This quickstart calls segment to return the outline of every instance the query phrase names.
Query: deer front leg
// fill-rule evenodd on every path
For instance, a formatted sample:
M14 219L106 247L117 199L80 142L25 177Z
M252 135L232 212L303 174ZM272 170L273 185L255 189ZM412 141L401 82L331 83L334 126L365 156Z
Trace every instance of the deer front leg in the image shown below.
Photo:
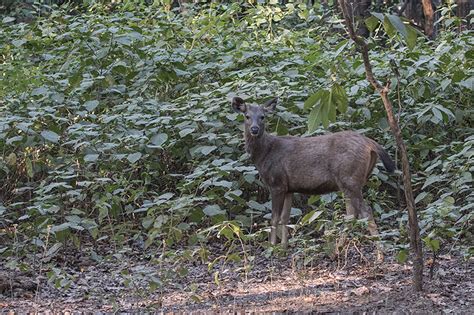
M285 194L283 191L277 190L272 190L271 192L272 206L271 227L270 238L270 242L272 245L276 245L277 241L277 232L278 224L281 220L282 209L284 204L285 198Z
M281 243L284 249L286 249L288 245L288 229L287 225L288 225L291 212L292 200L293 194L290 193L285 195L284 203L281 215L281 221L280 219L281 229Z

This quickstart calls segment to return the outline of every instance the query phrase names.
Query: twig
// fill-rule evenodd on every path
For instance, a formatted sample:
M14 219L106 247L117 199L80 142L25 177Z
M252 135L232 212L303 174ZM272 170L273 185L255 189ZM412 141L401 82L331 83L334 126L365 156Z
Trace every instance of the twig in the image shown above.
M434 273L434 269L437 262L436 260L437 256L437 254L434 250L433 252L433 259L432 263L430 267L430 273L429 271L430 276L430 280L433 279Z
M359 254L362 260L364 260L366 264L369 264L369 262L367 258L365 257L356 244L355 240L354 242L353 240L353 245L356 250Z
M49 242L49 238L51 230L51 225L48 225L47 228L47 232L45 244L42 257L40 261L39 272L37 279L37 286L35 294L35 303L38 303L38 300L40 288L40 278L42 274L43 264L44 259L46 256L48 246Z

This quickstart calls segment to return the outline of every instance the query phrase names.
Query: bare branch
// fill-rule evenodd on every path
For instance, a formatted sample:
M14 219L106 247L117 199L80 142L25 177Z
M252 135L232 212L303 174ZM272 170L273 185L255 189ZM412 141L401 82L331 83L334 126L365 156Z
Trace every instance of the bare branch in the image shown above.
M365 68L367 79L371 84L379 93L382 99L386 111L387 117L392 133L396 140L397 146L401 156L402 171L405 196L409 220L410 240L410 244L413 254L414 252L413 277L415 290L421 291L423 286L423 259L422 246L420 238L418 222L411 183L411 177L407 152L401 133L398 122L395 118L391 101L388 96L390 89L390 80L384 86L374 77L368 51L368 46L364 38L358 36L355 32L353 27L346 0L338 0L342 11L349 35L359 48L361 52Z

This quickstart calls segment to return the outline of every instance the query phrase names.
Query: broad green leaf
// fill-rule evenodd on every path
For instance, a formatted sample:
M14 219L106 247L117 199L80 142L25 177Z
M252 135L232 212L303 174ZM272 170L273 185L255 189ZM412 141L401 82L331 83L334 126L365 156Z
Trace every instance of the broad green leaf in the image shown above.
M321 121L324 128L328 128L329 124L329 107L332 105L326 102L321 104L321 112L320 110Z
M395 35L395 31L396 31L389 18L383 14L382 13L372 12L371 14L381 21L387 34L391 37L392 37Z
M153 217L149 216L148 216L142 219L142 226L146 229L150 228L153 224L155 220Z
M228 240L232 240L235 239L233 230L228 226L224 226L219 232L218 234L219 236L224 235Z
M97 161L97 160L99 156L99 154L86 154L84 157L84 161L87 162L93 162Z
M49 89L47 87L43 86L36 88L33 90L32 89L31 95L34 96L43 95L47 95L49 91Z
M305 101L304 105L304 109L309 109L320 102L321 98L324 94L324 90L319 90L319 91L313 94Z
M16 20L16 18L11 16L7 16L3 18L2 22L5 24L12 22Z
M311 223L320 217L323 212L324 211L320 211L314 210L304 216L301 221L303 224L307 223Z
M378 19L374 16L370 16L364 21L369 31L372 32L376 29L379 24L379 23Z
M438 182L443 180L443 177L440 175L430 175L432 176L428 177L421 189L423 190L425 188L433 184L434 183Z
M91 101L87 101L84 103L84 107L90 112L94 110L99 104L99 101L95 100L89 100Z
M257 202L253 200L251 200L247 202L247 204L249 207L258 211L264 212L266 209L264 205Z
M130 154L127 157L127 159L129 162L133 164L137 162L142 156L143 155L139 152L134 153Z
M308 118L308 130L310 133L315 131L316 129L319 125L321 121L320 113L321 107L321 103L313 108Z
M155 135L150 139L150 142L154 145L152 146L161 147L168 139L168 135L165 133L159 133Z
M216 149L218 148L215 146L203 146L199 148L201 149L200 150L202 154L206 156L208 155Z
M383 23L385 18L384 14L376 12L371 12L371 15L375 17L381 22Z
M386 32L390 37L394 37L396 33L396 29L395 28L392 24L390 20L386 15L383 22L383 25Z
M214 216L218 215L225 214L225 211L222 210L219 205L208 205L203 209L203 213L207 215L208 216Z
M459 85L471 90L472 91L474 91L474 77L469 77L468 79L464 80L463 80L458 83Z
M332 89L333 99L336 106L340 113L344 113L347 111L348 105L348 98L345 89L340 85L336 83L332 85Z
M408 257L408 250L404 249L403 249L399 251L396 257L397 261L401 264L403 264L407 261Z
M409 49L413 49L415 47L418 35L418 32L410 25L406 25L407 34L406 39L407 45Z
M430 246L434 252L438 252L440 248L440 244L439 240L435 239L432 239L430 243Z
M424 199L428 194L427 192L421 192L416 196L415 200L415 204L416 204Z
M336 106L337 106L335 101L333 97L333 100L331 103L328 103L328 117L329 121L334 122L336 121Z
M394 15L390 14L387 14L386 17L388 18L390 22L395 28L405 39L408 37L408 33L405 25L399 16Z
M55 233L70 229L71 223L67 222L66 222L59 225L55 225L51 228L51 232Z
M45 139L49 141L54 143L58 143L60 138L60 136L56 133L52 131L48 130L45 130L41 132L41 136Z
M180 137L182 138L194 132L194 129L190 128L188 128L181 130L179 133Z

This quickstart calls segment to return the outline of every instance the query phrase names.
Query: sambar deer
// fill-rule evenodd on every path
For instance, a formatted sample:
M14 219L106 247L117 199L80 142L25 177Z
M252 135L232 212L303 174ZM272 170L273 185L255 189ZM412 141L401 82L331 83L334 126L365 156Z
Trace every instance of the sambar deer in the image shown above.
M368 218L368 231L373 237L378 235L377 227L374 220L372 210L364 201L362 192L379 156L388 172L394 172L395 164L385 150L375 141L358 133L351 131L346 131L311 137L279 136L271 135L265 132L265 115L275 109L278 99L274 98L261 106L247 104L241 97L233 97L232 102L232 108L236 111L244 114L244 128L245 148L251 159L256 166L262 180L270 188L272 207L270 241L274 246L277 242L277 227L281 226L281 243L286 249L288 242L288 229L293 193L316 194L324 194L337 191L343 191L346 201L346 214L355 218ZM377 247L377 257L380 261L383 257L379 241Z

